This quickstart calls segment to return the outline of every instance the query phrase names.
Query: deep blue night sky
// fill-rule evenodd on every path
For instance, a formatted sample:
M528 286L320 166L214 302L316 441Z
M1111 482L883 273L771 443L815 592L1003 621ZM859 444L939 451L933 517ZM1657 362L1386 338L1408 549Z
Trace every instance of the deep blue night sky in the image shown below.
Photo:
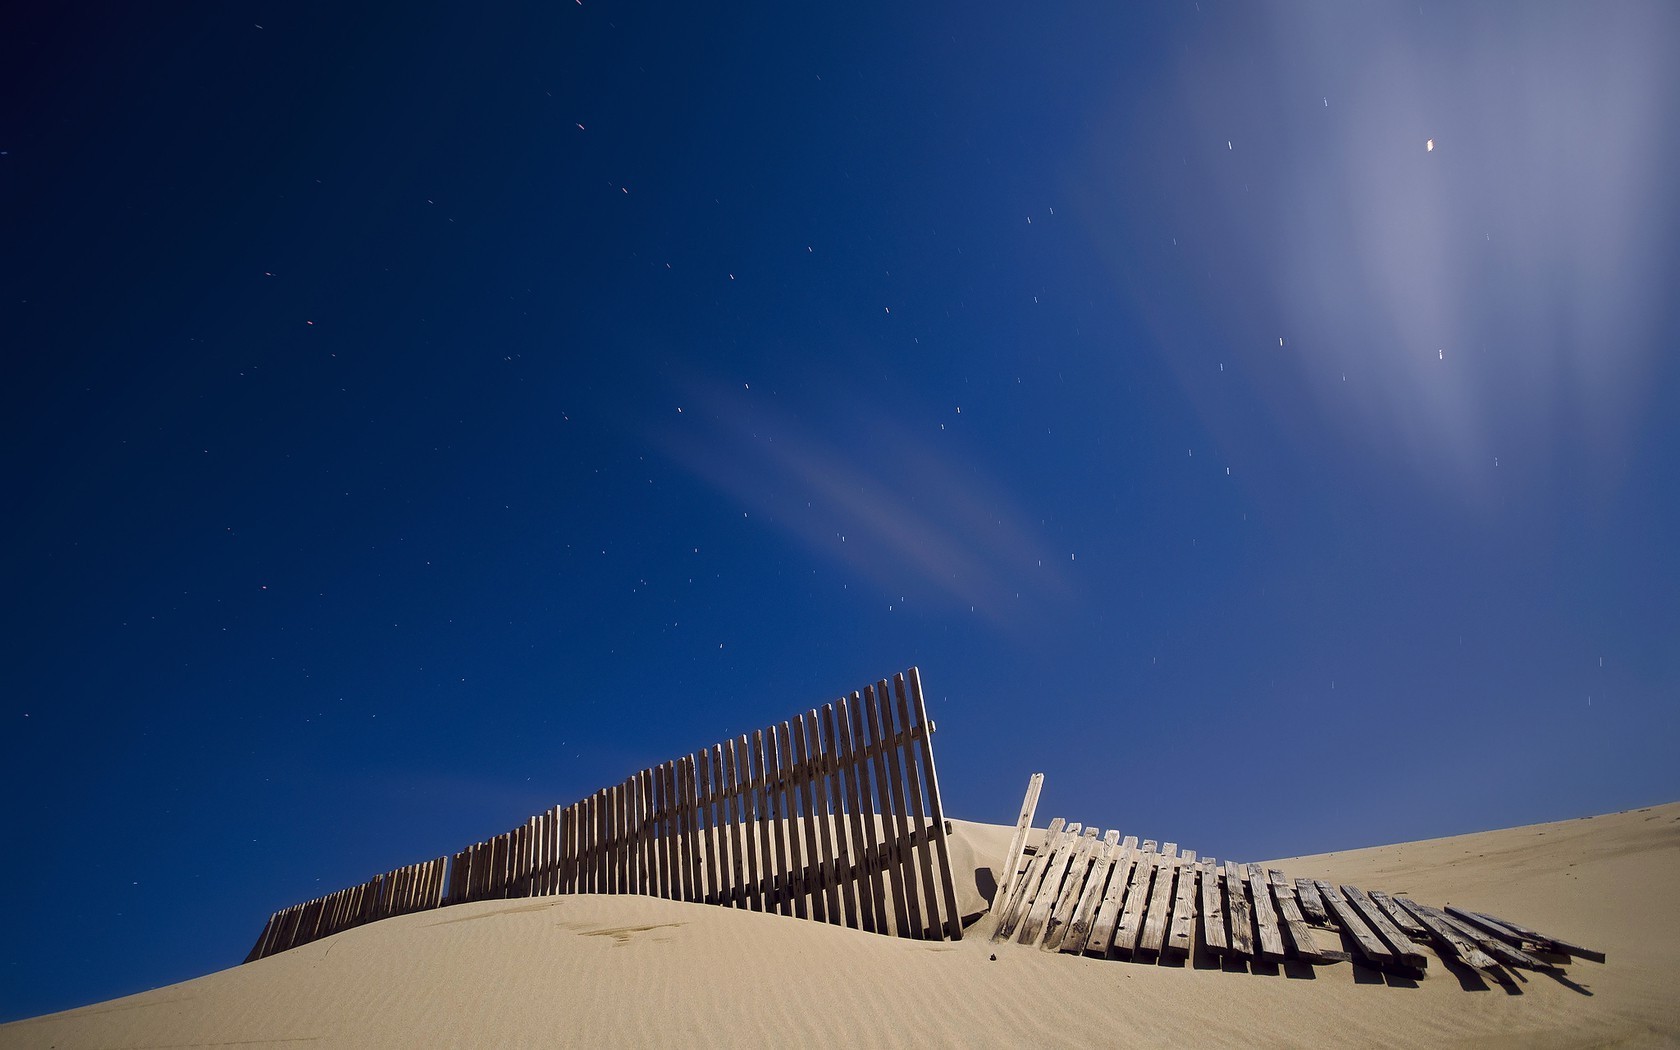
M1669 4L1091 5L1073 9L639 5L557 0L495 7L312 4L33 5L0 28L0 338L5 343L0 810L0 1020L79 1005L237 964L272 909L465 845L653 764L918 664L928 688L948 813L1008 823L1031 771L1048 773L1041 811L1241 859L1284 856L1610 811L1680 798L1680 391L1676 167L1680 154L1680 10Z

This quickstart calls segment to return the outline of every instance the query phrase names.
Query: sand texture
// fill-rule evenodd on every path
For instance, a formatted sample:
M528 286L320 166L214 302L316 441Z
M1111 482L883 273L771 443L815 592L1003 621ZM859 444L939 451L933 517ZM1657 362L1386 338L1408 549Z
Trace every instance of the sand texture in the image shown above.
M1666 1046L1680 1044L1680 808L1679 803L1602 817L1272 862L1284 871L1491 912L1609 953L1606 965L1575 960L1562 978L1524 971L1509 989L1445 967L1430 950L1428 976L1417 983L1347 964L1234 973L1202 958L1180 966L1090 960L986 941L984 920L960 943L909 942L775 916L633 896L576 896L481 902L383 920L247 965L122 999L0 1027L0 1048L279 1046L865 1046ZM967 913L978 912L1012 829L957 821L953 846Z

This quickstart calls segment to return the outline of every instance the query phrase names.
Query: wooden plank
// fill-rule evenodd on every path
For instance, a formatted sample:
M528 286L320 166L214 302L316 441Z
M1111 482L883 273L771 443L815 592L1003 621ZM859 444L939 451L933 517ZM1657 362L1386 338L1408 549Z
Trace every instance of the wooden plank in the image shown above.
M771 848L772 814L769 803L769 769L766 759L764 743L764 732L761 728L752 733L749 751L751 779L758 837L761 873L761 880L758 885L758 897L765 912L776 910L775 885L781 871L779 855L773 854Z
M1121 842L1083 949L1087 955L1106 956L1112 943L1129 881L1135 863L1138 843L1135 836L1126 836Z
M878 849L879 861L891 884L894 926L893 933L900 938L913 936L907 910L905 882L900 864L898 834L893 811L886 753L888 745L884 738L877 704L876 687L871 684L862 691L862 708L868 728L868 740L866 746L872 754L876 807L881 819L877 822L881 836Z
M1198 891L1196 855L1194 850L1184 850L1180 852L1172 917L1163 950L1169 957L1187 958L1194 948L1194 932Z
M1402 898L1396 898L1392 902L1413 917L1413 921L1424 927L1444 954L1454 956L1467 965L1478 969L1495 970L1499 965L1498 961L1479 947L1474 940L1463 935L1449 923L1437 918L1431 911Z
M1286 942L1286 950L1295 957L1312 964L1331 961L1319 947L1302 913L1297 897L1295 885L1281 872L1274 869L1267 872L1272 896L1275 901L1279 918L1280 929Z
M869 842L864 833L865 814L862 808L859 780L863 770L853 745L851 705L847 697L842 696L836 702L839 765L838 775L844 791L849 817L852 850L850 859L856 867L850 881L855 884L859 905L859 927L867 932L885 932L884 902L876 902L873 890L874 883L879 881L878 872L871 871ZM869 822L873 824L873 813L868 813ZM877 923L878 907L881 921Z
M999 880L990 905L995 917L999 910L1009 899L1009 894L1024 865L1024 851L1027 834L1030 829L1044 781L1044 773L1034 773L1030 775L1013 837L998 869Z
M684 875L689 894L684 899L690 902L699 902L703 899L702 878L703 857L701 851L702 846L698 832L698 780L696 756L692 754L684 759L685 777L685 826Z
M1241 956L1254 956L1256 951L1252 908L1248 899L1244 867L1236 862L1227 860L1224 870L1224 885L1227 918L1229 925L1229 948L1232 953Z
M1074 911L1060 940L1059 951L1070 954L1084 953L1092 931L1108 880L1120 853L1118 830L1108 830L1103 837L1102 844L1094 850L1092 862Z
M1230 949L1222 886L1219 876L1220 867L1216 859L1210 857L1199 863L1199 880L1201 887L1201 904L1203 936L1210 953L1222 957Z
M672 874L672 813L670 779L670 762L655 767L657 847L659 875L659 897L666 899L675 899Z
M734 907L745 909L750 908L750 856L751 835L747 825L746 801L742 789L743 776L740 769L740 758L736 739L732 738L721 745L723 778L722 796L727 806L727 817L720 811L720 818L724 820L722 827L729 841L730 867L725 876L730 886L730 900Z
M875 932L886 934L895 931L889 915L885 873L882 862L883 844L876 816L878 812L871 780L872 762L880 757L868 754L870 741L866 728L865 704L861 692L854 691L847 705L851 725L855 780L859 791L864 837L864 852L859 862L868 870L870 893L874 904Z
M1583 958L1600 963L1606 962L1606 954L1602 951L1586 947L1551 935L1543 934L1511 921L1483 913L1459 909L1449 905L1447 910L1455 915L1471 915L1492 929L1502 927L1544 950Z
M1539 970L1553 970L1552 964L1529 953L1523 948L1512 943L1486 926L1465 921L1457 914L1432 909L1438 919L1449 924L1462 935L1471 939L1484 950L1508 966Z
M1314 924L1323 927L1331 926L1332 923L1320 897L1316 883L1310 879L1297 878L1295 882L1299 903L1305 918Z
M1390 949L1366 924L1351 904L1347 902L1336 888L1321 880L1314 880L1320 896L1328 911L1352 940L1356 948L1370 963L1381 968L1391 969L1399 965L1399 960Z
M1135 953L1141 934L1159 859L1155 840L1145 840L1139 849L1111 947L1111 957L1129 958Z
M653 771L650 767L641 771L639 775L642 795L643 821L641 838L643 855L644 879L641 892L650 896L658 894L658 881L657 840L658 826Z
M773 822L773 833L777 872L775 894L775 904L780 914L792 916L793 912L793 897L791 880L796 866L788 853L790 811L786 804L785 780L786 772L776 725L766 729L767 790Z
M1092 864L1104 845L1095 837L1098 830L1094 825L1086 828L1073 854L1061 889L1050 912L1040 946L1043 951L1058 951L1073 920L1074 912L1080 903Z
M1402 907L1387 894L1380 891L1366 891L1368 897L1381 909L1391 922L1409 937L1418 938L1427 936L1428 930L1406 909Z
M1063 818L1057 817L1052 820L1047 831L1044 844L1031 858L1027 870L1017 882L1011 892L1011 898L1005 904L991 938L993 942L1010 939L1013 935L1035 896L1044 874L1050 845L1058 840L1064 825Z
M1285 951L1273 904L1267 876L1259 864L1248 864L1247 869L1249 887L1253 904L1258 944L1257 957L1270 962L1279 962L1285 958Z
M730 906L736 904L730 847L727 779L723 746L719 744L698 752L697 774L705 794L701 807L702 834L705 846L704 900L709 903Z
M763 911L763 896L759 876L760 861L755 848L755 827L757 823L748 757L749 739L744 733L738 740L730 741L734 746L732 769L734 798L741 816L740 830L746 863L745 882L743 886L745 905L755 911Z
M805 717L801 715L791 720L791 726L796 764L795 782L799 789L799 811L803 820L803 835L805 851L805 888L808 892L811 917L817 921L828 921L824 881L826 857L818 844L815 795L817 776L806 731Z
M788 823L788 843L790 856L789 891L795 916L805 918L809 915L807 898L808 882L802 848L802 836L799 821L798 789L797 778L799 774L797 754L793 748L790 722L784 721L778 726L778 759L782 776L782 802Z
M1344 884L1341 888L1344 898L1354 905L1370 926L1388 945L1402 964L1416 970L1424 970L1427 963L1426 957L1418 951L1409 938L1362 889Z
M819 868L825 903L824 914L829 923L838 925L844 923L833 833L829 810L829 797L830 793L827 755L823 752L819 713L815 708L803 715L804 733L811 770L810 775L811 794L818 835L820 864Z
M1082 826L1078 823L1067 824L1049 847L1043 877L1020 925L1017 939L1019 943L1029 945L1037 942L1059 895L1063 880L1078 842Z
M1149 956L1158 956L1164 943L1173 907L1175 878L1177 873L1176 856L1177 844L1169 843L1163 846L1157 865L1151 897L1148 903L1148 911L1138 945L1138 950Z
M952 868L944 813L931 741L935 726L928 715L918 667L911 666L908 676L914 721L910 730L916 742L925 790L928 819L931 823L933 851L940 866L938 882L945 913L944 937L952 941L960 941L962 936L962 917L958 910L955 888L955 874Z
M833 819L836 875L840 893L845 926L855 929L861 928L858 911L858 881L853 872L845 807L846 799L843 777L842 753L837 733L834 704L824 704L821 710L821 740L829 799L829 811Z
M945 831L942 815L936 816L925 807L922 787L923 771L932 777L931 751L928 747L925 712L918 692L916 713L925 721L918 721L910 706L905 676L901 674L893 679L899 735L904 741L899 751L907 790L908 814L915 841L914 865L919 876L923 926L929 939L961 939L961 917L957 915L954 894L945 903L945 916L941 918L942 876L936 872L936 860L941 873L948 870L948 855L935 850L943 847ZM937 804L936 778L929 781L929 800Z
M894 871L900 873L907 910L908 936L918 939L926 938L926 930L912 857L909 816L904 785L901 748L896 744L889 682L883 679L876 684L873 711L878 711L881 731L877 738L885 754L889 771L887 796L896 834L892 852ZM895 881L895 892L900 883Z

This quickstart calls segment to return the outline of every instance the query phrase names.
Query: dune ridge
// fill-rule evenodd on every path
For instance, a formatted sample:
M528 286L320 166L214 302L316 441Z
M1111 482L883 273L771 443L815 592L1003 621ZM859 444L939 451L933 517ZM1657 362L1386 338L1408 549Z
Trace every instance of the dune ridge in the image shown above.
M1667 1046L1680 1042L1680 883L1671 874L1680 858L1680 803L1605 816L1268 862L1292 875L1343 881L1501 914L1606 950L1608 965L1576 963L1557 977L1528 973L1515 988L1471 988L1432 958L1428 978L1413 982L1346 964L1314 968L1311 977L1082 959L969 936L960 942L917 942L768 914L635 896L559 896L472 903L384 920L252 963L150 992L0 1027L0 1047L315 1046L789 1045L798 1042L863 1046L1220 1045ZM982 907L1013 828L953 821L952 858L965 915Z

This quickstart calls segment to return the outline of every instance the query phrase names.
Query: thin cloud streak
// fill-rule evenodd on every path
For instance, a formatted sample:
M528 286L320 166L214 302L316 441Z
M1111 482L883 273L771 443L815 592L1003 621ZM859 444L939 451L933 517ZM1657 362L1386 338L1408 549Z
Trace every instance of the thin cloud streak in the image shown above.
M892 603L913 595L950 609L971 607L995 627L1005 630L1046 614L1048 607L1071 600L1072 588L1063 569L1001 487L985 478L977 467L942 452L883 413L857 412L844 425L824 434L760 403L764 400L711 386L694 386L686 396L682 422L651 437L657 448L707 483L737 499L811 551L853 569Z

